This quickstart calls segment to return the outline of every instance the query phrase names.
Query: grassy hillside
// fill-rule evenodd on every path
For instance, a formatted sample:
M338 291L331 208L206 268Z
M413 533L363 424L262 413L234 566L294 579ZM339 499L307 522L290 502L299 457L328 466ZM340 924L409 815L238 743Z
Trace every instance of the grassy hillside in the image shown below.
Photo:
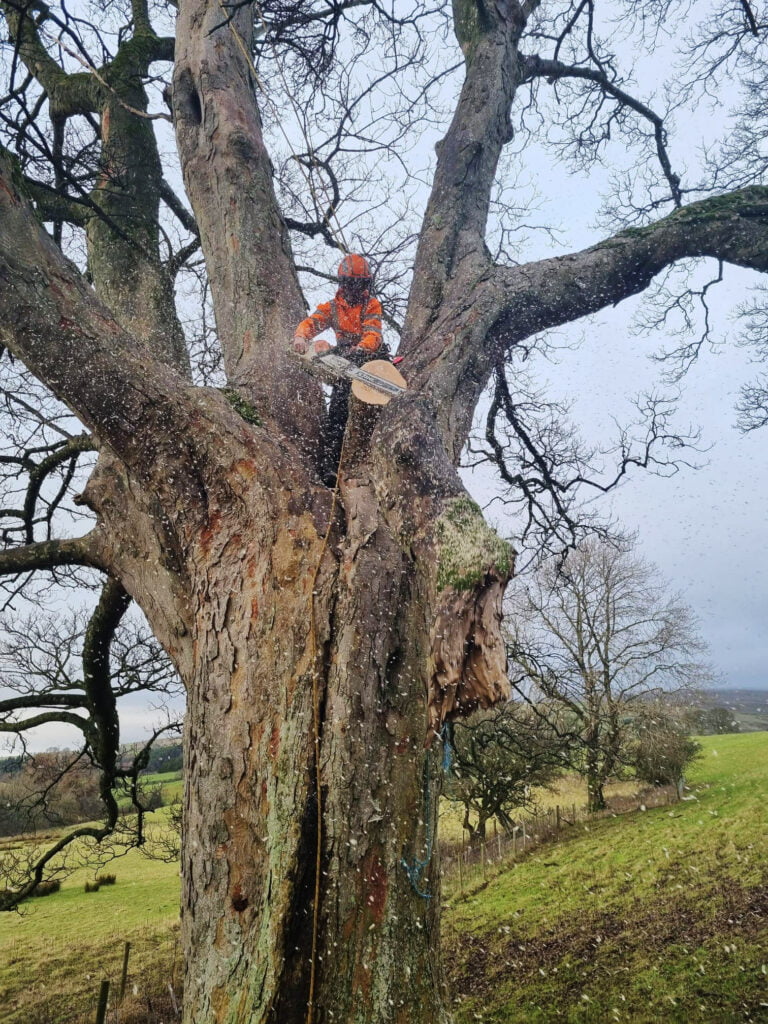
M453 900L445 919L445 936L459 1021L498 1024L562 1021L702 1022L768 1021L768 815L764 807L768 785L768 733L705 738L704 756L691 773L691 797L676 806L594 822L553 846L545 847L475 892Z
M78 1024L95 1019L95 1009L101 978L111 978L115 992L120 978L125 941L132 943L126 1013L121 1015L121 1023L162 1020L147 1007L170 1000L165 986L180 969L175 965L178 928L179 883L178 864L150 860L135 849L105 866L104 870L117 875L117 883L86 895L83 883L94 880L95 868L80 868L64 880L60 893L28 901L18 913L0 914L0 1020L5 1024ZM162 829L165 811L160 810L154 829Z
M701 1022L768 1021L768 835L768 733L705 738L704 756L691 773L692 798L676 805L597 821L562 834L562 842L541 848L482 887L461 897L448 891L444 932L459 1024L534 1024L547 1022ZM7 1024L91 1024L101 977L119 979L124 941L132 941L127 1002L120 1014L120 1024L150 1024L169 1019L168 980L178 994L177 924L178 865L149 861L135 850L108 866L117 876L117 885L86 895L82 884L94 874L81 868L57 894L28 903L22 915L0 915L0 1019Z

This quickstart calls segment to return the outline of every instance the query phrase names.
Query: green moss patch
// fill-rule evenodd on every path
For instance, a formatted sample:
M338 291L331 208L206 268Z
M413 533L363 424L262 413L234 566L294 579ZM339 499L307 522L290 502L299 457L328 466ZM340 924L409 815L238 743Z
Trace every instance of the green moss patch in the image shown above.
M234 410L247 422L256 426L261 426L262 422L256 408L236 390L232 388L222 388L222 393Z
M439 547L439 557L437 582L439 590L450 587L456 590L468 590L480 581L492 567L502 576L510 576L513 566L514 550L510 544L502 539L487 524L478 505L467 497L462 496L449 502L437 523L437 535Z

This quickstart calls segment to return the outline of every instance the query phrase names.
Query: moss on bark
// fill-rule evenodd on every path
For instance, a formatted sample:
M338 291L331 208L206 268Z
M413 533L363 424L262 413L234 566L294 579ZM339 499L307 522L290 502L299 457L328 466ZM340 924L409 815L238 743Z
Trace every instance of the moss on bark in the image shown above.
M499 576L506 578L512 573L514 550L509 542L502 539L487 524L478 505L467 497L463 496L450 501L436 524L439 552L437 581L438 591L448 587L460 591L469 590L484 578L490 569L495 569Z

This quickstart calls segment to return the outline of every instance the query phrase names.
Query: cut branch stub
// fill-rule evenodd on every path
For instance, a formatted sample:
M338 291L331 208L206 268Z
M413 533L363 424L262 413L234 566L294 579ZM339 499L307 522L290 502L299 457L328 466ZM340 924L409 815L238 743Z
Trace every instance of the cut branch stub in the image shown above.
M428 699L427 747L446 721L468 714L479 707L486 708L509 699L510 693L505 646L500 629L504 591L514 569L514 549L487 526L478 506L465 496L449 502L437 523L436 532L438 549L436 614L431 637L431 666Z

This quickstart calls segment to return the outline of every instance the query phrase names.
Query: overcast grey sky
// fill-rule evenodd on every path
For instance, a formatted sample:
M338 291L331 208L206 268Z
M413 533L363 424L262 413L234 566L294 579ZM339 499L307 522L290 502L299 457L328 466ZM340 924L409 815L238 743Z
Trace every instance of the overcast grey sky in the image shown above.
M685 468L670 478L661 478L641 470L634 471L606 505L623 527L637 533L639 553L657 565L661 573L696 613L716 671L726 686L768 687L768 573L765 554L766 512L768 505L768 439L764 429L744 436L735 429L734 403L740 386L756 372L745 351L731 345L718 353L706 352L683 385L678 420L684 428L690 423L702 427L702 445L712 447L697 458L702 468ZM551 369L552 387L573 401L574 421L582 425L586 436L597 441L608 438L616 430L609 417L629 413L625 397L651 379L657 368L646 358L653 346L628 334L628 310L619 308L586 333L576 351L564 353L560 365Z

